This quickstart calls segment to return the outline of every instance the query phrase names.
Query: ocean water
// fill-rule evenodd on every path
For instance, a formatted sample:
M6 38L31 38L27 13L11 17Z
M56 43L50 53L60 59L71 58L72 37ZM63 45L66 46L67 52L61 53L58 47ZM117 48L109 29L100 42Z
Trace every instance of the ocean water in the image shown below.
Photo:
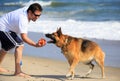
M117 41L117 45L120 40L120 0L0 0L0 16L11 11L22 7L26 7L30 5L31 4L36 2L41 4L43 8L43 10L42 14L39 19L35 22L31 22L29 27L29 31L32 32L41 33L45 34L46 33L50 33L56 31L57 28L61 27L64 34L66 34L77 37L87 38L94 39L92 38L103 40L112 40ZM46 54L46 49L44 49L44 47L40 50L32 48L27 49L27 47L24 52L27 54L33 54L32 50L34 49L36 51L36 55L34 54L33 56L40 56L58 58L63 58L63 56L60 56L60 50L56 48L56 50L52 51L52 50L54 46L53 44L51 47L52 48L47 50L48 51L52 53L57 55L44 55ZM111 66L120 67L120 64L118 63L120 60L118 57L119 57L119 51L118 49L113 51L108 49L104 47L105 50L107 54L107 64L105 65ZM42 52L43 55L39 55L41 54L38 52ZM117 47L118 48L120 48L120 46L118 44ZM46 46L49 48L49 47L47 44ZM111 56L113 57L114 55L114 58L111 58ZM112 59L112 63L110 62Z
M37 2L41 4L43 8L43 12L40 18L35 23L31 22L29 29L29 31L33 32L50 33L54 31L58 28L61 27L63 31L63 33L71 35L71 36L82 37L92 38L110 40L120 40L120 0L0 0L0 16L6 13L19 8L28 6L32 3L33 3Z

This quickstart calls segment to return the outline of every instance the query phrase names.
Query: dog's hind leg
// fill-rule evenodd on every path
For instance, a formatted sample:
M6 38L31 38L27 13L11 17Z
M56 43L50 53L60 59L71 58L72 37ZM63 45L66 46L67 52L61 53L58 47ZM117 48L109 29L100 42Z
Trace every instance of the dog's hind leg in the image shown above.
M102 78L105 78L104 69L104 59L100 60L96 60L97 64L99 65L101 70Z
M87 77L92 71L94 67L94 63L93 65L92 62L86 64L89 65L90 69L86 74L84 77Z
M104 60L105 56L104 52L102 52L97 56L96 56L95 60L98 65L100 66L101 70L102 78L105 78L104 69Z

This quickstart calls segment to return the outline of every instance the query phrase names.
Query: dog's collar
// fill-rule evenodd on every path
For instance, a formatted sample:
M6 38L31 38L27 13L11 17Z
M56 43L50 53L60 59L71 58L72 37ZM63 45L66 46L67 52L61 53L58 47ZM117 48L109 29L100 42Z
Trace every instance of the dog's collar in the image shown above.
M68 40L68 38L65 39L65 44L67 44Z
M70 43L72 39L72 37L67 37L65 40L65 45L70 44Z
M60 48L63 50L65 50L67 46L71 43L72 37L68 37L70 36L66 37L65 42L64 40L65 44Z

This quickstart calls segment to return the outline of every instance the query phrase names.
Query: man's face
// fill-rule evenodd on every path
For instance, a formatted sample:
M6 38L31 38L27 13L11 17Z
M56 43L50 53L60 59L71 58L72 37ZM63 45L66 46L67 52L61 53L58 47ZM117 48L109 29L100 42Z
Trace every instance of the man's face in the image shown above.
M35 12L31 12L31 16L30 20L34 21L34 22L40 17L41 13L40 11L36 10Z

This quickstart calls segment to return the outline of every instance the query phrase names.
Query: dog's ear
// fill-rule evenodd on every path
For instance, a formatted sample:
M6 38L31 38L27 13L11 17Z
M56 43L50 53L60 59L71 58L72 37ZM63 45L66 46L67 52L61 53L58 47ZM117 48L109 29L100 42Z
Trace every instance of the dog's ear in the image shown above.
M61 26L58 30L57 28L57 33L60 38L60 35L62 35Z

